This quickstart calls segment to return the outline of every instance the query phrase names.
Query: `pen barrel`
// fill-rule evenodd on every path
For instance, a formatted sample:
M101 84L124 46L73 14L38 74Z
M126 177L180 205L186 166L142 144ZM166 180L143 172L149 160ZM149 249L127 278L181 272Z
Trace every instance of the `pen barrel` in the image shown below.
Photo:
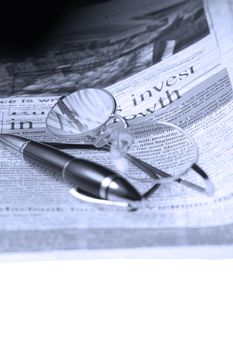
M74 158L74 157L59 150L53 147L42 144L37 142L31 141L27 143L26 144L22 151L23 155L23 157L27 160L34 160L44 165L49 168L62 172L65 165L68 162Z
M59 171L65 181L71 182L73 186L78 187L82 190L94 196L101 197L101 184L105 178L115 178L117 174L99 164L93 162L85 159L76 158L57 149L50 146L44 145L33 141L29 141L26 145L23 150L23 155L25 159L32 160L32 159L53 170Z

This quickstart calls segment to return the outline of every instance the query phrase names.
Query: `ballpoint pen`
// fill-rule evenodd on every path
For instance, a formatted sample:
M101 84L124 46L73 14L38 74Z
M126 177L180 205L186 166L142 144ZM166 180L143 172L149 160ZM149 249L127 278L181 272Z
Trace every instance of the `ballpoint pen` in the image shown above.
M5 145L23 154L24 158L38 162L51 169L57 170L65 181L72 183L75 188L81 192L81 198L92 198L97 201L110 202L109 204L114 204L114 202L121 204L123 200L122 206L127 206L125 202L128 201L140 201L142 197L136 189L125 179L111 170L94 162L84 159L74 157L53 147L15 135L3 134L0 137L0 142ZM74 188L72 193L74 195Z

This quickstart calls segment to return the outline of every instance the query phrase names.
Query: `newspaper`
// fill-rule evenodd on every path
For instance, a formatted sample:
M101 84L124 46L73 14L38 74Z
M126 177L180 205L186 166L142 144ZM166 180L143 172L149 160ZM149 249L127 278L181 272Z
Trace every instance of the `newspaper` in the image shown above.
M112 15L110 19L123 26L129 15L137 20L134 30L128 36L122 35L116 39L113 33L111 45L124 45L126 55L116 58L111 51L113 61L119 69L121 60L125 61L129 54L130 71L119 77L113 72L109 85L104 78L101 85L112 93L117 103L117 112L124 116L135 134L142 135L158 120L170 121L184 128L193 136L198 145L200 153L200 164L208 173L214 184L215 192L213 196L209 197L176 183L161 186L148 200L148 206L133 212L118 208L107 208L79 201L69 194L69 186L62 182L60 178L43 168L35 167L23 160L11 150L1 147L0 196L0 248L2 252L71 250L75 249L92 250L138 248L165 246L233 244L233 165L231 161L233 157L233 93L231 84L233 76L233 69L230 64L232 55L232 4L227 1L212 1L185 1L161 2L157 2L155 9L150 1L132 3L127 7L119 9L115 3L101 4L98 12L96 6L94 12L104 28L103 20L111 7ZM15 91L15 96L0 98L1 133L17 134L38 141L63 142L47 131L45 122L47 114L60 95L44 94L42 79L38 77L40 92L35 86L27 86L21 91ZM76 156L87 158L111 167L110 157L106 152L75 149L66 151ZM199 29L188 39L184 40L180 33L180 23L188 25L192 19L191 27L194 28L196 22ZM163 48L156 57L153 41L157 38ZM150 155L151 147L142 141L140 149ZM187 178L198 182L198 178L190 173ZM99 71L98 54L95 63ZM84 28L84 39L88 31ZM66 142L78 141L70 138ZM142 21L142 25L138 26L138 21ZM172 32L175 39L170 39ZM142 183L139 191L144 189ZM148 37L148 29L152 34ZM95 84L100 82L97 78ZM40 95L34 96L39 91ZM131 51L127 53L129 46Z

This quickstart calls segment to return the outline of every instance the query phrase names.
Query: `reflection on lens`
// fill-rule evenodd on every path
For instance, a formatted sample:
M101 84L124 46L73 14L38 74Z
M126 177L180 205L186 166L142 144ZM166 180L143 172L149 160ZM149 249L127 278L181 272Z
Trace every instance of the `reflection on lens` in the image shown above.
M129 155L123 158L114 160L114 165L117 170L134 180L155 182L151 177L151 171L161 177L156 182L160 183L173 181L178 178L189 170L193 163L197 162L198 154L197 148L192 138L186 132L172 124L163 122L156 124L150 132L140 138L140 135L135 135L134 142L129 151ZM150 176L145 171L145 162L150 168ZM131 156L138 157L139 161L134 162Z
M109 92L102 89L82 89L58 100L56 104L49 113L46 121L48 130L54 134L60 136L78 135L87 134L99 127L108 120L109 116L115 112L116 107L115 100Z

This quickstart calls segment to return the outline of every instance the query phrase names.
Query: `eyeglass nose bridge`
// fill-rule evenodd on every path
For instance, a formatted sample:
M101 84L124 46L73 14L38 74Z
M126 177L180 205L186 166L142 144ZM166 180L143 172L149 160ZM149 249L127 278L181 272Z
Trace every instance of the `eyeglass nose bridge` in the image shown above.
M94 134L95 139L94 143L95 147L99 148L112 142L118 135L121 129L127 129L129 126L126 120L121 116L116 114L112 114L105 123L100 126L95 132L95 136Z

